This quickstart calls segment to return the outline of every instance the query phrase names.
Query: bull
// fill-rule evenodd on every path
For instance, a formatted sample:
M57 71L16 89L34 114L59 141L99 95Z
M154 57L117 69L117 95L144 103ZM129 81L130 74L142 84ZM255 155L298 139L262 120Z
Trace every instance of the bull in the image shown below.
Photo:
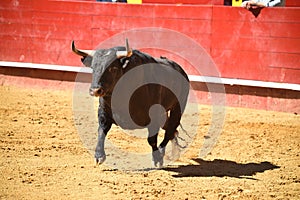
M74 40L72 43L72 51L83 58L80 59L85 66L92 68L92 82L89 91L91 96L99 97L98 120L99 125L97 143L95 150L95 159L98 164L102 164L106 159L105 148L104 150L105 137L111 128L112 124L119 126L124 129L148 128L148 134L147 140L152 149L152 160L155 167L163 167L163 161L166 146L170 140L175 142L178 133L177 128L180 124L181 118L186 105L189 91L189 80L187 75L183 69L175 62L164 57L155 58L138 50L130 49L127 38L124 46L114 47L109 49L87 50L80 50L75 47ZM152 83L146 84L136 90L130 99L129 105L118 105L124 107L129 110L131 118L137 126L131 126L127 121L128 116L118 112L114 113L112 107L112 98L115 86L121 78L131 71L139 66L146 66L142 69L149 69L147 65L153 65L153 64L164 70L168 73L174 70L184 78L185 82L177 84L179 80L166 80L171 84L176 85L176 95L170 89L163 85ZM155 79L158 74L152 73L147 70L143 70L137 77L132 77L131 81L135 81L135 79L142 79L146 77ZM161 105L164 109L162 113L158 111L151 116L149 111L153 105ZM165 131L164 138L158 147L157 142L158 132L161 127ZM160 120L163 116L164 120ZM167 77L162 78L169 79ZM151 123L151 126L147 126Z

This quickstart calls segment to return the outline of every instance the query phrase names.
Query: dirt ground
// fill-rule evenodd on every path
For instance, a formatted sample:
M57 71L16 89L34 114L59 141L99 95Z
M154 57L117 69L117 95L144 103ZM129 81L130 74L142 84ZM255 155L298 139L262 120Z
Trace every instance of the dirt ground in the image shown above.
M210 117L211 107L201 105L201 119L196 137L184 155L176 162L162 169L141 171L126 171L114 169L106 165L96 166L93 157L81 141L75 124L72 108L73 90L28 88L7 85L0 87L1 102L0 109L1 120L0 131L0 169L1 173L0 190L0 199L300 199L300 161L299 157L300 137L300 116L296 114L236 108L226 108L226 116L222 133L210 154L203 159L197 157L205 135L211 123ZM114 130L111 136L125 147L134 149L125 138L118 140L118 130ZM140 145L146 147L147 143Z

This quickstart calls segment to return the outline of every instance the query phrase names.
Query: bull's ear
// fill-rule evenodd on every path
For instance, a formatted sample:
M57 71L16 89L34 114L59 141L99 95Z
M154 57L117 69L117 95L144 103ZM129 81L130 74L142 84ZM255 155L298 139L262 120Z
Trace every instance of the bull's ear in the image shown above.
M81 50L76 48L73 40L72 42L72 46L71 44L72 51L76 54L80 56L86 57L88 56L93 57L95 53L95 50Z
M129 45L127 37L125 41L125 46L126 50L124 51L117 51L116 54L117 58L128 57L130 57L132 54L132 50L129 46Z

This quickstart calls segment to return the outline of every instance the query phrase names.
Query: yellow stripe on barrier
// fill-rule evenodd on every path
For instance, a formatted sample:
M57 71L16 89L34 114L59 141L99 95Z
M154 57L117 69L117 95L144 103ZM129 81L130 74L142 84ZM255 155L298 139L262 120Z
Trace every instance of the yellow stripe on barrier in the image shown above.
M127 0L127 3L130 4L142 4L142 0Z
M232 0L232 6L240 7L242 3L242 0Z

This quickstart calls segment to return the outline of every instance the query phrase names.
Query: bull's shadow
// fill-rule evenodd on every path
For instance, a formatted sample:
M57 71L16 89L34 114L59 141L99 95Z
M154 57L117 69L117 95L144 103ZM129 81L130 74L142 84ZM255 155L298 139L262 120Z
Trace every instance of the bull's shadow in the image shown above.
M169 167L163 170L174 172L178 173L172 176L175 177L214 177L212 176L219 177L226 177L224 176L230 177L257 180L251 176L255 175L257 173L261 173L265 171L280 168L279 166L274 165L269 162L253 163L248 163L244 164L226 160L220 160L206 161L202 159L192 159L200 164L194 165L189 165L174 167Z

